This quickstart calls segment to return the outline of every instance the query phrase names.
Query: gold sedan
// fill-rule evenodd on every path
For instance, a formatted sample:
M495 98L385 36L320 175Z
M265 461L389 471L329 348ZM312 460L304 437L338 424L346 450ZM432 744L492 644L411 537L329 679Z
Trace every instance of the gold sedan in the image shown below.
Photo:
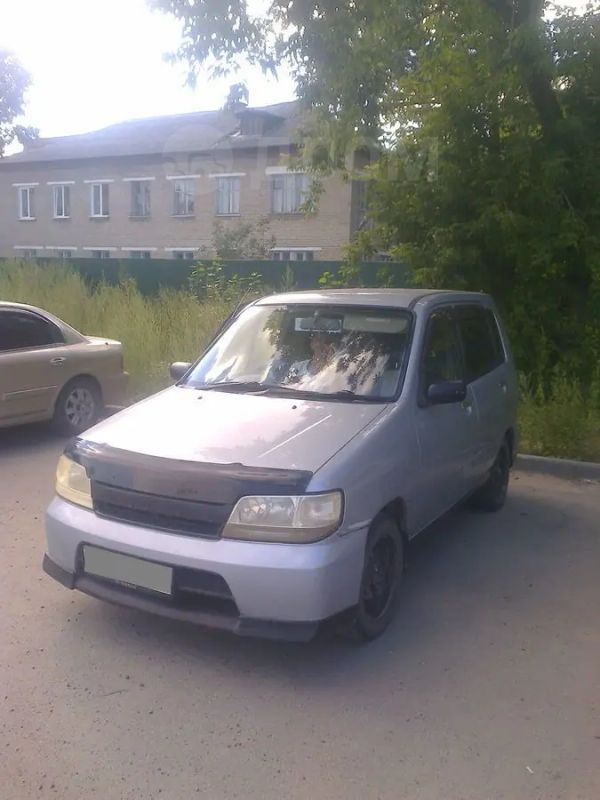
M50 419L60 431L69 434L78 434L95 423L105 408L124 405L128 378L124 370L122 346L120 342L102 337L86 336L46 311L27 305L0 301L0 428Z

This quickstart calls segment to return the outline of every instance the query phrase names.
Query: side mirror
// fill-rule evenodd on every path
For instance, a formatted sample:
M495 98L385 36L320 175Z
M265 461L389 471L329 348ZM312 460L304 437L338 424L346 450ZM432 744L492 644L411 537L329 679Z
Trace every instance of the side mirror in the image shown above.
M446 381L430 385L427 390L427 401L429 405L440 405L458 403L462 402L466 399L467 393L467 388L464 381L459 380L457 381Z
M170 367L170 375L173 380L177 382L183 378L192 365L191 362L173 362Z

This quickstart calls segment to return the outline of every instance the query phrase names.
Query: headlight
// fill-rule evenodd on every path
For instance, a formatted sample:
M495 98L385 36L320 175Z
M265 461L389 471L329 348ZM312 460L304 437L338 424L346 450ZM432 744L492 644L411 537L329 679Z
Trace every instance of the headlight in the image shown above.
M235 506L222 534L226 538L270 542L293 543L307 543L319 541L335 531L341 522L343 507L342 492L336 491L325 494L298 496L250 496L241 498Z
M65 455L61 455L58 462L56 474L56 493L63 498L75 504L91 509L93 508L93 503L91 495L91 484L86 472L85 468Z

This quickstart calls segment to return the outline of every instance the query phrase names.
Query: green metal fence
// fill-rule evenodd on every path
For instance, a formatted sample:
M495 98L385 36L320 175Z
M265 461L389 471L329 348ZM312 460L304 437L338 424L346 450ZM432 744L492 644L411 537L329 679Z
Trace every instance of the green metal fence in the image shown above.
M190 274L196 266L196 262L170 259L113 259L73 258L66 262L80 273L87 282L93 285L103 281L114 285L124 279L133 279L142 293L153 294L162 287L181 288L188 286ZM339 261L283 262L268 260L221 261L223 278L238 276L246 279L254 273L260 275L260 283L277 291L282 288L303 290L320 287L319 280L325 272L337 276L343 264ZM398 263L376 263L370 262L360 265L362 281L365 286L393 285L398 287L407 286L410 280L410 269L405 265ZM40 258L36 261L51 268L55 260ZM214 263L203 258L202 265Z

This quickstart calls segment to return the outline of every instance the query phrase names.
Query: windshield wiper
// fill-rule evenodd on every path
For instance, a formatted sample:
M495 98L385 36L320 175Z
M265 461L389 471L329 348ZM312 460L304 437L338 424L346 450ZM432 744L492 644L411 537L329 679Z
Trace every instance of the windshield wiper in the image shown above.
M210 384L194 384L193 389L207 391L216 391L220 390L234 392L249 393L268 392L275 395L287 395L300 398L320 400L344 400L352 402L381 402L381 398L358 395L352 390L346 389L329 393L310 390L288 385L268 384L257 381L227 381Z
M269 385L256 381L227 381L223 382L218 382L210 384L200 384L194 385L195 389L206 391L215 390L221 390L246 392L258 392L271 388Z
M270 393L277 394L287 394L301 398L320 400L346 400L352 402L381 402L380 398L361 395L356 394L354 391L347 389L329 393L310 390L292 386L284 386L274 385L265 387Z

